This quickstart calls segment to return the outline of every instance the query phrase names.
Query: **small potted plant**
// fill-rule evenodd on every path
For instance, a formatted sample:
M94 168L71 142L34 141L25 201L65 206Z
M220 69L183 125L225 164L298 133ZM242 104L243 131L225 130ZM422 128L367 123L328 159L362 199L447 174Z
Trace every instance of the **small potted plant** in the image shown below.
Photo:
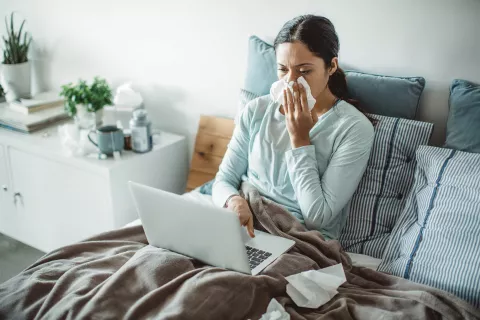
M61 96L65 97L65 109L70 116L74 117L75 121L80 128L85 129L91 129L96 126L101 125L103 117L103 108L108 105L112 105L112 91L106 80L95 76L93 83L90 85L85 81L80 79L76 85L70 83L66 85L62 86Z
M8 102L21 98L29 98L31 93L30 91L31 87L31 73L30 64L28 60L28 53L31 42L31 38L27 32L22 32L26 21L24 20L21 24L17 33L14 24L14 12L10 16L10 21L8 21L6 16L5 20L7 35L3 37L3 59L1 67L1 83L5 92L5 97Z

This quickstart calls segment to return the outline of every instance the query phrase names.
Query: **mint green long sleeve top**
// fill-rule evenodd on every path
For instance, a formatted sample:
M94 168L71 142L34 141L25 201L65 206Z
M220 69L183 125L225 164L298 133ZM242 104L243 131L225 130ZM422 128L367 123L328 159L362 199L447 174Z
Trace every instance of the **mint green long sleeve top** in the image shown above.
M342 100L320 117L310 132L311 145L292 149L289 134L286 128L285 118L280 111L280 105L266 95L251 101L243 110L237 121L233 135L218 171L212 191L213 200L216 205L223 207L230 196L237 194L242 181L247 181L257 188L261 195L281 205L309 229L320 231L326 239L337 239L345 223L350 200L362 177L368 161L373 142L374 132L371 122L356 108Z

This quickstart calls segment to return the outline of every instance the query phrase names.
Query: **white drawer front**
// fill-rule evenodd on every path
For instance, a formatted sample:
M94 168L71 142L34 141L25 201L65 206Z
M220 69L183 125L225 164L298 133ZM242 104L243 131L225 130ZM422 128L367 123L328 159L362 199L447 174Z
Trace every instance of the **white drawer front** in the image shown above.
M12 215L15 211L15 208L13 204L13 198L11 190L12 190L9 178L8 166L7 162L6 151L6 147L0 144L0 232L8 234L10 225L9 220Z
M113 222L111 215L111 201L109 197L108 182L106 178L97 175L65 164L43 158L11 147L9 151L14 192L19 193L17 197L17 229L15 237L19 240L44 251L48 251L83 239L112 228Z

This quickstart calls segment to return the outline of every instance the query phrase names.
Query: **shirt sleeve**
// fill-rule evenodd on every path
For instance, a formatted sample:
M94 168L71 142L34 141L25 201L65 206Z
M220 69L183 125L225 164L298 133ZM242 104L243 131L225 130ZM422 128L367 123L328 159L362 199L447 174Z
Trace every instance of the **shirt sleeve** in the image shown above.
M224 207L227 200L230 196L238 194L242 177L247 172L248 166L248 152L250 137L249 128L252 115L252 108L246 106L237 120L235 128L232 137L220 166L213 185L212 192L212 196L214 204L220 207Z
M325 226L337 218L339 214L351 199L365 171L373 142L374 133L372 124L357 123L352 126L339 147L335 150L327 167L321 177L319 173L315 150L321 145L311 145L290 150L286 154L286 158L289 174L305 224L308 229L318 230L325 229Z

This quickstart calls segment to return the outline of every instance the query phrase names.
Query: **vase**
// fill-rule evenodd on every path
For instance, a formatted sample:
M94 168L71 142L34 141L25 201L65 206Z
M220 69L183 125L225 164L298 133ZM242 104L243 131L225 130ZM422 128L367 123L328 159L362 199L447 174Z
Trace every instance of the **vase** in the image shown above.
M31 98L31 73L30 62L27 61L23 63L17 64L1 64L0 71L0 83L4 89L6 101L9 102L22 98Z
M91 112L87 111L87 108L83 105L77 105L77 112L74 118L77 125L80 129L84 129L91 130L97 127L102 125L103 121L103 108L95 112Z

